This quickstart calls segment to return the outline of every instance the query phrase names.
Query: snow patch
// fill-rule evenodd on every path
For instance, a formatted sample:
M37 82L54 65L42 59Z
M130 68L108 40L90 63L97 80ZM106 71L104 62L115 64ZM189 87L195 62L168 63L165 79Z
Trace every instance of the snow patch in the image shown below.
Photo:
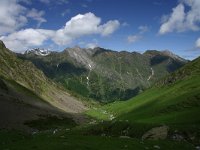
M87 81L87 85L89 86L89 76L86 77Z
M154 71L152 67L151 69L151 74L148 78L147 81L149 81L154 75Z
M89 68L91 68L91 65L89 63Z
M25 54L27 54L34 53L35 55L42 56L46 56L50 54L52 52L48 49L47 49L33 48L35 49L30 49L25 52Z

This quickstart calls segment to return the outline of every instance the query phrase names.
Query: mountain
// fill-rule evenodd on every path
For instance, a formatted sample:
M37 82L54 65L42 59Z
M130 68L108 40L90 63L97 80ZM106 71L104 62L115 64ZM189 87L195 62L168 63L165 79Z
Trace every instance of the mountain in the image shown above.
M93 108L93 110L90 110L87 114L95 118L107 120L112 120L111 122L106 124L102 124L97 127L93 127L92 132L97 133L103 128L105 129L104 134L109 134L114 135L122 133L127 127L129 131L128 130L127 136L130 136L140 138L149 130L156 127L165 126L169 129L167 136L167 138L175 140L183 140L197 144L199 143L200 133L200 91L200 57L188 63L184 66L178 70L157 82L154 86L137 96L127 101L123 102L117 102L97 108ZM112 131L106 131L107 128L112 129Z
M8 125L14 126L23 125L23 120L29 120L33 119L40 118L40 115L51 116L51 114L64 114L66 117L66 113L75 114L85 111L86 107L83 103L72 96L60 85L55 83L46 77L43 72L35 67L31 62L22 60L17 58L16 54L7 49L2 41L0 41L0 94L0 117L1 123L0 127Z
M75 47L73 48L68 48L61 52L51 52L48 56L33 55L33 53L18 54L18 57L24 60L28 60L32 62L37 67L44 72L46 76L63 85L67 89L72 91L76 94L83 96L81 97L90 98L104 102L109 102L119 100L126 100L132 97L137 95L141 92L148 88L153 84L159 79L183 66L187 61L172 53L168 51L164 51L162 52L154 50L149 50L142 54L135 52L128 52L124 51L118 52L97 47L93 49L83 49L79 47Z
M184 65L187 61L167 51L163 52L155 51L148 51L144 54L123 52L116 52L99 48L83 50L79 48L67 49L62 52L52 52L46 56L38 55L33 52L22 55L13 53L6 48L4 44L0 40L0 129L0 148L3 149L67 149L145 149L197 149L199 144L200 131L199 126L200 121L199 117L200 66L200 58L188 63ZM71 82L71 90L75 91L78 87L84 91L84 85L88 83L88 87L97 86L97 82L101 81L102 90L104 85L111 89L116 89L108 86L113 85L120 86L114 77L121 73L121 85L125 85L131 81L136 81L136 79L129 79L139 72L141 76L137 78L139 83L143 83L143 89L150 87L143 92L127 101L119 101L103 105L91 105L91 109L85 112L86 108L82 102L78 101L73 97L57 82L61 83L65 79L68 83ZM82 115L88 115L90 119L88 123L78 126L72 117L76 117L80 122ZM132 76L125 76L124 73L129 70ZM160 140L145 140L152 137ZM149 82L148 86L144 86L147 81ZM184 66L177 70L182 64ZM107 83L101 80L106 79ZM78 86L81 82L83 86ZM47 74L51 79L46 77Z
M25 55L26 54L32 55L31 54L33 55L46 56L50 54L52 52L50 50L46 49L34 48L36 49L30 49L25 51Z

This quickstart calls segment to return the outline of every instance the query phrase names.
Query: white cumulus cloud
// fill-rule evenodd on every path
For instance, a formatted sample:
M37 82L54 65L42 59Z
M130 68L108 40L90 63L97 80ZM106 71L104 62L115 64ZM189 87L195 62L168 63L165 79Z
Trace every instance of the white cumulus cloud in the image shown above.
M88 43L87 45L86 43L86 48L88 48L95 49L93 48L98 47L98 44L96 43Z
M120 24L118 20L113 20L109 21L103 25L99 26L99 31L102 36L106 36L111 34L116 30L119 28Z
M38 23L38 27L41 23L46 22L46 19L41 16L43 16L45 12L43 11L39 11L33 8L34 9L29 10L20 4L19 2L30 2L27 0L0 0L0 35L3 35L14 32L22 27L23 27L28 23L28 19L36 20Z
M199 48L200 48L200 38L198 38L196 42L196 47Z
M117 30L120 25L119 21L115 20L111 20L105 23L106 24L101 24L101 18L97 17L93 13L89 12L90 13L83 14L79 14L73 17L68 21L66 23L64 27L57 30L37 29L26 29L14 32L6 36L1 36L0 39L4 41L7 47L14 51L23 51L29 48L30 47L36 46L40 46L47 40L51 40L58 45L64 45L64 46L69 44L74 40L83 36L98 34L104 36L106 36L112 34L113 32Z
M73 17L65 24L64 28L57 30L54 38L53 39L54 42L59 45L66 45L70 43L75 39L84 36L94 34L99 34L103 36L106 36L111 34L115 31L117 30L120 25L119 21L115 20L111 20L106 23L102 25L100 25L101 21L101 18L98 17L93 14L94 13L88 12L90 13L83 14L79 14Z
M25 25L27 22L27 18L25 16L26 8L22 6L17 3L17 0L0 0L0 35L13 32L14 31Z
M174 31L178 32L189 31L187 30L198 31L200 28L200 24L199 26L200 20L200 1L198 0L181 0L179 4L175 7L170 15L165 15L164 18L166 19L164 19L159 31L159 34L165 34L170 32L174 32Z
M26 30L21 30L17 32L15 32L7 36L4 36L0 37L0 40L3 40L6 46L12 50L16 52L22 52L22 51L27 49L33 46L41 46L45 40L50 39L48 38L54 35L54 31L49 30L35 29L24 29Z

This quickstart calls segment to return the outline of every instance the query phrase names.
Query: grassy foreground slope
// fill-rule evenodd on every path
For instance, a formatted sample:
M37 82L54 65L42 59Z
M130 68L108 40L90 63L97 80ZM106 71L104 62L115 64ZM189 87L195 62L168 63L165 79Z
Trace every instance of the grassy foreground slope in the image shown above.
M62 150L66 149L73 150L124 150L147 150L145 149L152 150L158 149L167 150L189 150L194 149L196 148L192 145L187 143L182 142L160 141L147 141L141 142L140 140L136 139L126 139L115 137L110 137L90 136L76 135L72 135L69 133L62 133L52 134L52 132L38 133L40 134L30 135L26 135L20 134L16 132L15 133L11 132L1 132L0 130L0 148L2 149L19 150Z
M189 63L182 68L176 72L165 78L156 84L155 86L136 97L125 102L117 102L110 104L104 106L99 108L95 108L87 112L88 115L98 119L107 120L113 120L105 123L98 125L89 131L92 133L103 133L109 135L127 135L133 137L141 138L147 131L155 127L161 126L165 125L169 127L168 138L173 139L179 133L181 138L187 141L191 141L194 143L199 143L200 133L200 66L200 58L199 58ZM125 133L122 131L127 131Z

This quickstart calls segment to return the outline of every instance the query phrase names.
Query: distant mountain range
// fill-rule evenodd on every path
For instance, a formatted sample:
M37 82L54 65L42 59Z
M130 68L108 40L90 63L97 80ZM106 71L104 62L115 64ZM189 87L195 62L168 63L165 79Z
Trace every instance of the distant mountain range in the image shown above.
M67 89L71 91L75 94L85 98L89 98L104 102L109 102L119 100L126 100L132 97L137 95L145 89L149 88L153 84L160 79L170 73L174 72L188 62L188 61L176 55L169 51L164 51L148 50L142 54L135 52L128 52L124 51L118 52L98 47L91 49L86 49L78 47L68 48L61 52L56 52L45 50L36 49L30 50L22 54L17 54L18 58L30 61L48 77L61 84Z

